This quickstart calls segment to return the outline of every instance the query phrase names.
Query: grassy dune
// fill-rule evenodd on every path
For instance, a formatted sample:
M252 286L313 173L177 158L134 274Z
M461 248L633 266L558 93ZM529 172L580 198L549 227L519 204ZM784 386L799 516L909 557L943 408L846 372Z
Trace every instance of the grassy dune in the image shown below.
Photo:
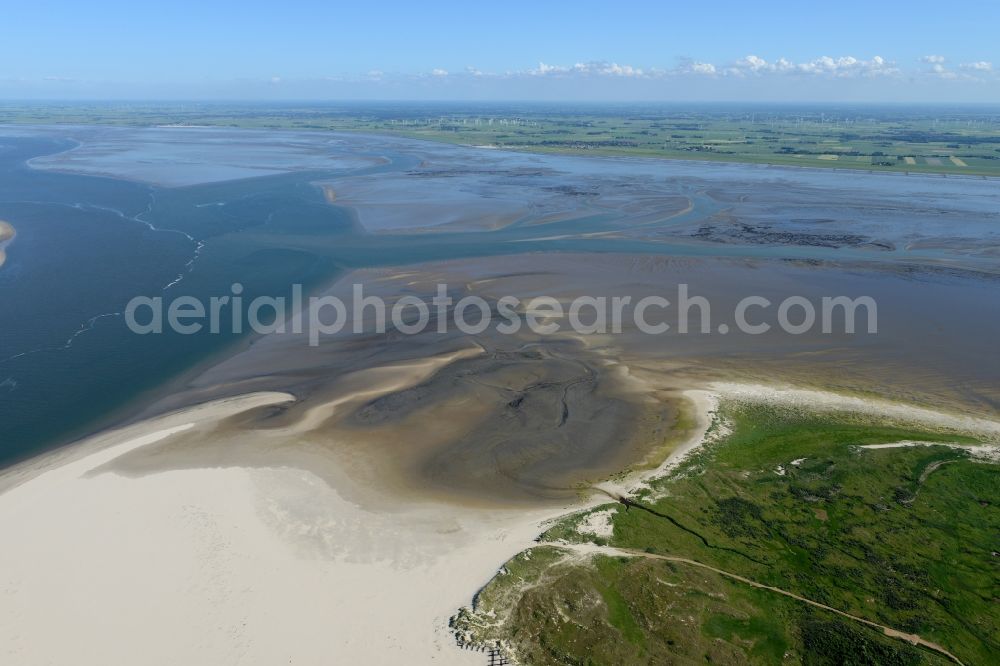
M939 446L863 450L858 446L906 440L972 442L958 433L934 432L840 416L835 420L776 407L729 405L724 414L730 428L669 478L659 480L628 509L618 504L610 538L580 533L581 516L570 517L546 533L528 558L518 557L479 594L475 613L466 610L454 620L460 635L473 642L502 641L521 663L550 664L744 663L869 664L949 663L945 656L889 637L861 623L699 567L643 557L585 556L559 546L587 541L595 546L681 557L776 588L938 644L967 664L986 663L1000 650L1000 621L995 602L1000 590L995 551L1000 525L1000 467L971 459L965 451Z

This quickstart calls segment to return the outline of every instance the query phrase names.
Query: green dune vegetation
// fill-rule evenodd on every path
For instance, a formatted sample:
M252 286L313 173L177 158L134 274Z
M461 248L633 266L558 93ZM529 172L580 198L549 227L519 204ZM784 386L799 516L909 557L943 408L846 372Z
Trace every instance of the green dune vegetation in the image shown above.
M1000 468L973 448L976 440L961 433L873 421L871 417L807 413L786 407L729 403L721 406L705 446L667 477L655 480L627 504L612 503L564 519L540 537L538 546L513 558L477 596L474 608L462 609L451 622L459 641L472 646L502 647L518 663L547 664L799 663L810 664L986 664L1000 652L1000 626L995 610L1000 591L997 536L1000 532ZM870 449L863 446L916 440L920 445ZM590 529L598 516L611 521L606 530Z

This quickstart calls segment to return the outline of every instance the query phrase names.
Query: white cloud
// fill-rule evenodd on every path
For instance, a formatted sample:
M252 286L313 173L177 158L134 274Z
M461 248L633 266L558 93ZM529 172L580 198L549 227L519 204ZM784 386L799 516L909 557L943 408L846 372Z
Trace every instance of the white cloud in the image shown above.
M968 81L983 80L982 76L994 71L992 63L987 61L979 61L960 64L957 68L963 71L956 71L946 66L947 59L940 55L927 55L920 58L920 62L929 66L921 71L924 75L947 80L964 80Z
M959 66L963 69L980 72L988 72L993 71L993 66L991 62L985 61L977 61L979 62L966 63Z
M747 69L753 72L756 72L769 69L770 66L766 60L755 55L749 55L744 58L736 62L735 65L738 69Z
M945 79L954 79L959 78L959 75L945 67L946 57L939 55L926 55L920 58L920 61L930 66L924 71L925 73L938 78Z
M643 77L643 70L627 65L620 65L614 62L592 61L584 63L576 63L572 69L573 72L587 75L597 75L627 77Z
M579 62L570 67L558 65L550 65L540 61L536 69L527 70L526 74L536 76L547 76L568 75L601 76L643 78L648 76L644 70L628 65L622 65L614 62L596 61Z
M538 68L533 70L529 70L528 74L539 75L559 74L568 72L569 68L560 66L550 65L543 62L539 62Z
M692 62L690 66L690 71L697 74L714 75L716 72L716 68L712 63Z
M710 76L716 75L718 71L714 64L695 60L692 58L685 57L680 59L678 66L673 70L661 70L657 69L651 70L651 74L660 77L670 74L686 74Z
M522 70L484 71L470 65L456 72L438 68L417 77L451 78L514 79L526 77L549 77L571 79L577 77L636 79L653 81L677 77L734 78L787 76L834 79L858 79L901 76L904 72L893 62L877 54L867 59L849 55L835 57L826 55L803 61L795 61L782 57L770 61L754 53L727 64L707 62L683 56L674 67L642 67L611 61L583 61L572 64L552 64L540 61L536 67ZM943 79L984 80L994 72L992 63L985 61L970 62L950 68L944 55L927 55L919 59L923 66L909 68L906 73ZM376 70L368 73L369 80L400 80L412 75L383 73Z
M956 73L946 69L943 65L936 63L931 66L930 72L935 75L941 78L950 79L958 78Z
M735 76L758 75L773 73L801 74L810 75L824 75L843 78L859 76L868 77L899 74L899 70L894 64L877 55L869 60L860 59L853 56L844 56L836 58L823 56L810 61L796 63L784 58L780 58L772 62L755 55L748 55L723 70L727 75Z
M579 62L571 66L555 65L539 62L539 67L508 75L555 76L570 76L574 75L658 79L670 76L725 76L738 77L786 74L825 76L838 78L892 76L901 73L895 64L878 55L866 60L851 56L834 57L824 56L806 62L794 62L785 58L769 61L752 53L726 66L722 66L685 57L673 69L643 68L604 61Z

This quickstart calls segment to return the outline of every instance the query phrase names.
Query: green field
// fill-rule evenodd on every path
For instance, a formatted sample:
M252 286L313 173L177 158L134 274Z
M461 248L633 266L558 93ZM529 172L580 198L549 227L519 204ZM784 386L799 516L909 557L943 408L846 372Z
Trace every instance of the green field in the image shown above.
M0 123L61 123L147 126L182 125L386 133L452 143L571 154L622 155L831 168L974 176L1000 176L1000 110L983 107L889 107L827 108L698 106L578 105L573 107L536 104L515 105L370 103L297 105L104 103L100 104L8 103L0 106Z
M1000 466L971 459L964 450L939 446L870 450L859 445L911 440L969 442L957 433L918 431L900 424L875 424L862 418L816 416L774 407L730 405L725 414L732 428L667 479L657 480L629 509L613 503L594 510L614 509L612 537L590 537L576 529L582 516L569 517L542 536L540 547L517 557L478 595L475 612L463 611L453 620L459 639L482 646L502 642L521 664L625 664L720 663L893 664L951 663L944 655L886 635L860 622L691 564L648 557L679 557L776 588L937 644L967 664L989 664L1000 651L998 536L1000 532ZM583 542L602 548L626 549L636 556L566 554L559 545Z

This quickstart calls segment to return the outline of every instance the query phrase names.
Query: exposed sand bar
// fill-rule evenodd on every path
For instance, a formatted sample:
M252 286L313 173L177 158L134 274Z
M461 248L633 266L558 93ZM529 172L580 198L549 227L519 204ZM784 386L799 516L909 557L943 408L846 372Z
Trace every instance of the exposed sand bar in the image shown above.
M0 267L2 267L6 260L6 255L5 248L14 238L16 236L16 232L13 226L6 221L0 220Z
M886 400L837 394L830 392L789 387L778 387L750 384L716 382L711 384L711 390L726 398L754 403L771 403L820 412L839 412L869 415L881 420L909 423L966 433L993 441L1000 441L1000 422L989 419L943 412Z
M426 379L439 369L459 359L474 357L483 353L481 348L472 347L463 350L403 363L398 363L371 369L364 373L364 380L369 388L354 391L311 408L286 432L290 435L312 431L321 426L323 422L332 417L339 407L348 403L358 403L408 388Z

